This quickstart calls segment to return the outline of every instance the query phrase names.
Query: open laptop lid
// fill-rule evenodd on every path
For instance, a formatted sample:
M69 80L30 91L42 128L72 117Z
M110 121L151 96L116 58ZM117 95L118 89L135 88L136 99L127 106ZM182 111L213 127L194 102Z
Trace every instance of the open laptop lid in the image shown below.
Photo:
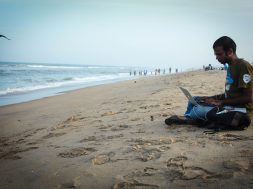
M195 105L199 105L198 104L191 95L188 90L182 87L179 87L181 90L185 95L190 102Z

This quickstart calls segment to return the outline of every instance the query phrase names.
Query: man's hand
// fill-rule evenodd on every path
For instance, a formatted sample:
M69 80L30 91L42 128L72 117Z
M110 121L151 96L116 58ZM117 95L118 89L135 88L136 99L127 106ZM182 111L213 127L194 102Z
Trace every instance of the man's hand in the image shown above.
M222 107L223 105L222 104L222 100L218 100L210 97L203 97L205 98L201 98L200 101L201 102L208 104L214 105L215 106Z

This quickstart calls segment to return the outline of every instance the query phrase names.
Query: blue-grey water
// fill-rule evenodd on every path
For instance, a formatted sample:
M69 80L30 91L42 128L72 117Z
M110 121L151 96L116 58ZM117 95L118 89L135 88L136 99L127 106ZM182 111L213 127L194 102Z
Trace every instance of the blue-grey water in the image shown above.
M90 86L124 80L132 79L134 76L130 76L129 72L134 69L130 67L114 66L73 65L51 64L44 64L22 63L10 63L0 62L0 105L6 105L29 101L33 100L58 94L67 91L85 87Z

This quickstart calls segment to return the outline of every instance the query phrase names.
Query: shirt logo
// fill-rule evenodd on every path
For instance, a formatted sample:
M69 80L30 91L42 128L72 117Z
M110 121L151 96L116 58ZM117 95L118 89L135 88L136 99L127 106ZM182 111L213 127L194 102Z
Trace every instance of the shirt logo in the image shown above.
M234 82L229 71L227 71L226 82L226 83L230 84L234 84L232 83Z
M243 80L247 85L251 80L251 76L248 74L244 74L243 76Z

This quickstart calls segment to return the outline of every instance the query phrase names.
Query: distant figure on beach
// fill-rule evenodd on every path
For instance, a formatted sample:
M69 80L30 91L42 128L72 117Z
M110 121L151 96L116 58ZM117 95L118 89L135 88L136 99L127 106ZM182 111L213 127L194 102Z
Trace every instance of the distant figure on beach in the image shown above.
M169 69L169 73L171 73L171 66Z
M8 40L12 40L10 39L5 36L0 34L0 37L6 38Z
M194 102L189 100L186 112L185 112L184 116L178 116L174 115L164 121L167 125L178 124L194 124L211 127L212 129L217 130L227 129L234 130L241 130L249 126L253 117L253 68L251 64L243 59L237 57L236 50L236 44L230 37L224 36L215 41L213 45L213 49L217 60L223 65L228 64L227 74L226 78L225 87L225 93L212 96L197 96L193 97Z

